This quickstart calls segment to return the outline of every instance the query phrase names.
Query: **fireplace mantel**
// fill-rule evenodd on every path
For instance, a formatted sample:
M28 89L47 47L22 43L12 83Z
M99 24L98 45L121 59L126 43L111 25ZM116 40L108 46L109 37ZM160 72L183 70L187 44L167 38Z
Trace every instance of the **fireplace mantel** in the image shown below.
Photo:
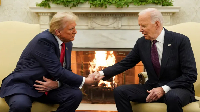
M76 28L78 31L77 35L76 33L76 38L73 42L74 49L75 48L89 48L87 49L94 48L111 49L115 48L120 49L131 49L134 45L137 39L143 35L139 32L138 19L138 13L143 10L147 8L156 8L163 14L164 20L164 26L172 25L171 24L171 16L175 13L179 12L180 8L181 7L173 6L165 6L151 5L153 4L142 6L135 6L131 5L127 8L128 7L122 8L117 8L114 6L110 6L107 8L93 8L95 7L90 8L88 4L84 4L80 5L77 7L70 8L52 4L50 8L36 7L37 6L30 7L30 11L37 13L39 16L39 21L41 29L41 31L45 30L49 28L49 22L53 15L57 12L61 12L70 11L75 13L79 18Z
M30 7L30 11L37 13L40 17L40 21L41 29L42 31L48 28L48 24L52 16L53 15L57 12L71 11L78 15L80 19L77 23L77 29L139 29L137 21L138 13L143 10L147 8L157 8L163 14L164 18L164 25L171 25L171 18L170 18L173 13L179 12L180 8L181 7L169 6L162 6L150 4L149 5L139 6L130 5L129 7L119 8L114 7L116 6L110 6L107 8L97 8L93 7L91 8L90 9L89 4L84 3L86 4L82 4L77 7L72 7L71 9L68 7L64 7L60 5L56 5L52 4L51 8L35 7Z

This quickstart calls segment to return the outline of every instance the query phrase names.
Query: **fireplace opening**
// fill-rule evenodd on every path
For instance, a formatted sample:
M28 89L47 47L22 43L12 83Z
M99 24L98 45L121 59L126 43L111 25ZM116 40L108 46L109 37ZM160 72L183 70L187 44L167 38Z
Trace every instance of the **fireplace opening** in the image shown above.
M83 94L83 98L82 102L91 103L99 103L103 104L114 103L113 90L118 86L128 84L137 84L139 83L139 79L137 75L139 73L145 70L142 63L140 62L134 67L125 71L124 72L113 77L106 81L101 80L97 83L93 85L89 86L88 85L84 85L81 90ZM91 73L96 72L94 71L99 71L120 61L126 57L130 51L72 51L72 61L71 63L72 71L77 74L86 77Z

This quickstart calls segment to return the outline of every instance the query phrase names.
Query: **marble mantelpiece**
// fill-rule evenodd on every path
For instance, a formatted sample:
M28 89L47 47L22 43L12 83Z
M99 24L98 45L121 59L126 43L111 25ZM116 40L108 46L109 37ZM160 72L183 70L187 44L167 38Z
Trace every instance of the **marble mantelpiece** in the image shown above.
M78 32L73 43L74 48L106 48L131 49L134 45L137 39L143 35L139 32L138 20L137 22L139 12L147 8L156 8L161 12L162 12L164 19L164 26L171 25L171 16L175 13L179 12L180 8L181 7L167 6L148 5L144 6L134 6L130 5L130 7L121 8L117 8L114 6L109 7L105 9L106 8L90 8L88 4L83 4L78 7L69 8L56 5L52 5L51 9L39 7L30 7L30 11L34 12L38 14L40 18L40 22L41 30L42 31L49 28L49 22L51 18L56 12L60 12L69 11L73 12L79 17L79 21L77 21L77 25L76 28Z

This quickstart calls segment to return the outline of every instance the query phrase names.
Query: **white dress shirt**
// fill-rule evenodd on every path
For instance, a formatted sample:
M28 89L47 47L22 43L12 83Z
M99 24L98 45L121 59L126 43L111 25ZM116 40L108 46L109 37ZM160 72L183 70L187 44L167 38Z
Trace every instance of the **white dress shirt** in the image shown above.
M157 48L159 60L160 66L161 64L163 50L164 38L165 32L164 27L160 34L157 38L156 40L159 41L155 43L155 44ZM170 90L172 89L168 86L166 85L162 86L162 87L166 94L169 90ZM104 75L103 71L99 71L100 76L101 75Z
M54 35L59 45L60 53L61 53L61 45L63 42L56 35ZM79 87L81 89L84 83L85 83L85 77L83 77L83 81L82 81L82 84ZM60 82L58 81L58 87L62 86L61 85ZM63 64L65 63L65 61L64 62ZM66 60L64 59L64 60Z

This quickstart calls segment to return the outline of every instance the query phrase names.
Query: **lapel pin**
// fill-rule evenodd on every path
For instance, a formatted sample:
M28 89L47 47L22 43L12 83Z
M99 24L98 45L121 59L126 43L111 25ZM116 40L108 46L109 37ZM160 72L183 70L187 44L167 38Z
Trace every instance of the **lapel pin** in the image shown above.
M168 46L171 46L171 44L168 44Z
M68 50L67 46L66 49L67 50Z

